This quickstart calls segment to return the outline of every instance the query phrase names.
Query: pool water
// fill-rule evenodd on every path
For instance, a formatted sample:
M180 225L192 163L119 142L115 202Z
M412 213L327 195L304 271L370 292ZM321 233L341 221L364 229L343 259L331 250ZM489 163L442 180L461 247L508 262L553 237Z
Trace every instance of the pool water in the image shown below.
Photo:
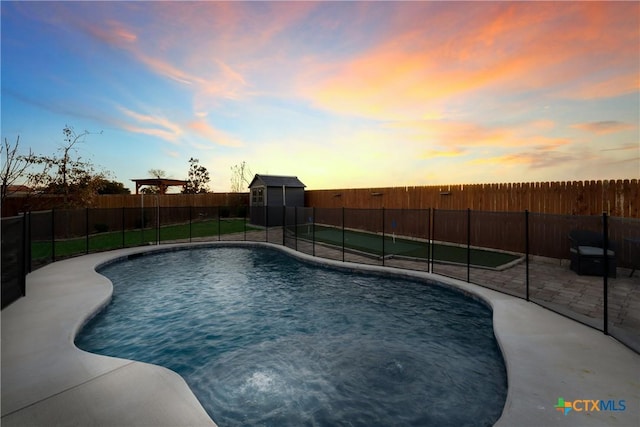
M76 346L87 351L152 363L172 369L184 378L214 421L220 426L490 426L499 418L506 398L507 386L505 367L493 333L490 310L480 302L452 290L412 280L337 270L304 263L279 251L266 248L217 247L184 250L138 257L106 266L99 271L114 283L113 301L84 327L76 338Z

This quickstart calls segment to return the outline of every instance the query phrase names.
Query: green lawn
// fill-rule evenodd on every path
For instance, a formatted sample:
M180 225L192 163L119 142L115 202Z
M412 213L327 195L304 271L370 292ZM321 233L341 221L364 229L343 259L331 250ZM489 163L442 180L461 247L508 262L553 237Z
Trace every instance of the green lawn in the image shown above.
M168 241L184 239L203 237L215 237L219 235L242 232L245 230L244 219L222 219L220 220L198 221L191 224L181 224L161 227L159 231L159 241ZM89 252L94 252L120 248L144 245L150 242L156 243L158 231L154 228L148 228L143 230L138 229L112 232L99 233L90 235L88 239L88 246ZM85 253L87 249L87 236L79 238L60 240L55 242L55 251L56 259ZM32 259L36 260L52 257L52 248L51 241L45 242L32 242ZM249 231L257 229L247 224L245 229Z
M392 255L427 259L429 248L428 243L399 237L394 239L392 235L385 235L383 249L383 240L381 235L372 233L344 230L344 244L346 248L355 250L379 256L383 255L387 256ZM342 241L343 231L338 228L315 225L315 234L312 227L304 225L298 227L298 237L307 240L315 239L315 241L342 247ZM519 258L519 256L495 251L471 248L470 259L472 265L485 267L496 268ZM458 246L443 244L434 244L432 248L434 261L447 262L463 264L467 264L467 248Z
M88 244L88 252L94 252L144 245L150 242L155 243L159 236L159 241L170 241L202 237L215 237L226 234L248 231L257 230L256 228L244 223L244 219L218 219L161 227L159 231L154 228L140 229L93 234L88 237L60 240L55 242L55 258L62 258L86 253ZM394 239L392 235L384 235L384 249L382 236L371 233L348 230L344 230L345 248L380 256L400 256L427 259L429 248L428 243L398 237ZM313 226L303 225L298 226L297 238L319 242L342 248L343 231L339 228L317 225ZM471 249L470 254L471 264L477 266L495 268L518 259L518 256L489 250ZM466 247L434 243L432 256L435 261L467 264L467 252ZM52 248L50 240L43 242L32 242L32 259L36 261L51 258Z

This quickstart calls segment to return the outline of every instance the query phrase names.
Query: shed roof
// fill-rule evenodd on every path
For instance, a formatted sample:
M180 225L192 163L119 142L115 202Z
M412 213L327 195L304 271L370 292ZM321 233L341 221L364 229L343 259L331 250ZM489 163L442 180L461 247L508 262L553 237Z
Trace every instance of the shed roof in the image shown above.
M267 187L283 187L281 186L290 187L302 188L306 187L297 177L293 176L264 175L259 174L255 174L254 178L249 185L249 188L253 187L255 183L263 185Z

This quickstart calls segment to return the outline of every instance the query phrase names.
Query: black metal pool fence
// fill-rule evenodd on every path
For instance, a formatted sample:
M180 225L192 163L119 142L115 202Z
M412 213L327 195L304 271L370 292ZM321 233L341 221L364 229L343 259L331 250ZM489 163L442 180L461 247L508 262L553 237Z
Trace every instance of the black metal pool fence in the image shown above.
M267 241L323 258L425 271L462 280L531 301L612 335L636 351L640 353L640 270L640 220L631 218L542 214L526 212L494 212L463 210L362 209L297 207L156 207L143 208L83 209L60 209L25 213L20 216L2 219L2 309L26 294L25 275L35 269L60 259L101 251L153 244L214 240L243 241ZM569 234L574 230L587 230L601 236L601 247L590 260L599 269L580 276L571 263L572 255ZM607 250L613 252L613 260L604 256Z

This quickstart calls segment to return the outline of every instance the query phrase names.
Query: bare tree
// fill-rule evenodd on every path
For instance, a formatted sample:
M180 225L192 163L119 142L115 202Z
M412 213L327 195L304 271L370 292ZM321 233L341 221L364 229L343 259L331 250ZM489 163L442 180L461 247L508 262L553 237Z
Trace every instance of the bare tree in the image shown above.
M243 192L249 185L253 174L248 166L244 160L239 164L231 167L232 172L231 181L231 192Z
M148 169L148 174L153 178L159 179L163 179L167 178L167 172L161 169ZM144 194L162 194L162 189L158 186L153 185L149 185L140 191Z
M4 143L0 148L0 153L3 161L0 173L1 189L1 202L3 202L7 196L16 191L12 188L19 178L26 178L26 171L30 165L30 159L34 156L29 148L29 154L25 155L20 155L18 150L19 148L20 138L18 135L14 146L5 137Z
M161 179L166 178L167 176L167 172L161 169L150 169L149 171L148 169L148 174L154 178Z
M85 137L91 133L87 131L77 134L72 127L67 125L63 130L64 138L64 144L59 150L62 156L30 156L30 164L40 166L40 171L28 174L30 184L41 192L49 194L62 194L65 208L71 205L87 206L97 192L97 188L105 178L105 173L96 172L91 162L73 154L77 154L77 144L84 141Z

